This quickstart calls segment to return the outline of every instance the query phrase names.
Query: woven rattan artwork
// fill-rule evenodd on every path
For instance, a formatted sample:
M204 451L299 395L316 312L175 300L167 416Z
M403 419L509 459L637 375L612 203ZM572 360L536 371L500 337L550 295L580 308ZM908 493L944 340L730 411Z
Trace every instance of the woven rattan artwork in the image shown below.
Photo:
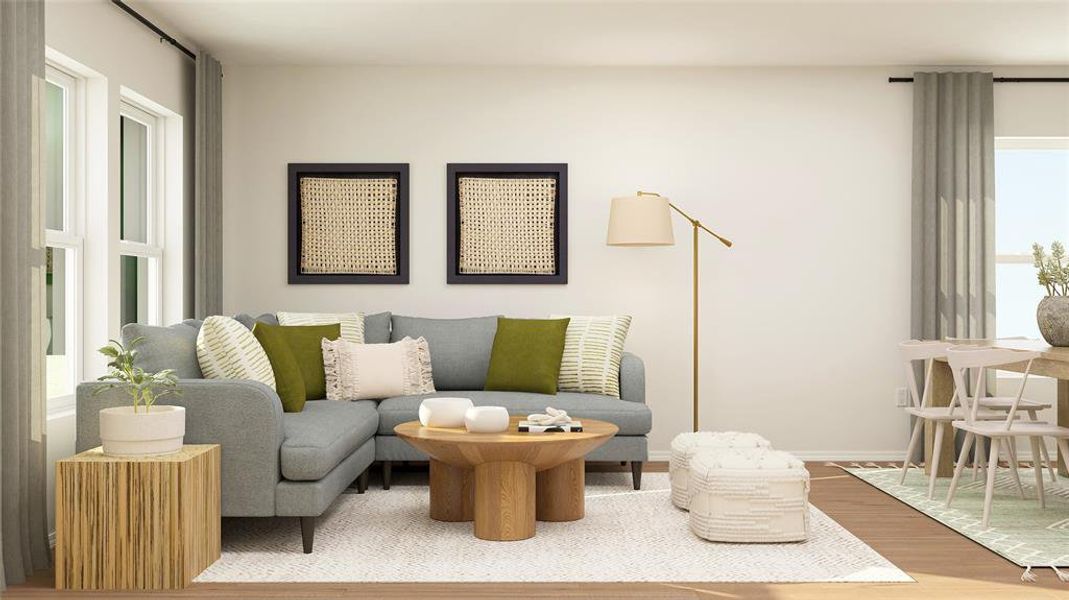
M353 178L301 177L300 182L301 236L300 261L302 273L327 274L397 274L396 230L398 191L398 180L391 178Z
M519 274L552 275L556 269L555 240L557 183L555 179L542 177L517 178L460 177L458 183L459 221L459 272L467 274Z

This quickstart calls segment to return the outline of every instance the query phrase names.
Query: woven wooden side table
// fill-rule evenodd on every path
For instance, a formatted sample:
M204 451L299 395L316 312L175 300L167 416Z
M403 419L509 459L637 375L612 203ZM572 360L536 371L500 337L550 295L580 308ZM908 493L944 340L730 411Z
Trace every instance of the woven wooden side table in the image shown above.
M220 557L221 548L220 487L220 445L187 445L176 454L140 457L108 457L97 448L57 462L55 484L56 535L55 558L55 581L57 589L88 590L144 590L179 589L189 585L198 574Z

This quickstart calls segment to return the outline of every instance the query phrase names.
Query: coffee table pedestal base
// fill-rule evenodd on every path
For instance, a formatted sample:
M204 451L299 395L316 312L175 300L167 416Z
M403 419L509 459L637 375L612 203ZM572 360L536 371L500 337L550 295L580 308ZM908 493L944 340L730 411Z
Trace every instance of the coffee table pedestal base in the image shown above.
M581 520L585 514L584 492L585 460L580 458L537 473L536 482L536 502L537 506L536 517L538 521L559 522Z
M449 522L459 522L472 521L474 517L474 474L471 468L457 466L431 459L430 464L430 517L435 520Z
M483 540L508 541L528 539L535 535L536 521L574 521L585 517L584 494L585 456L614 436L619 429L613 424L593 419L584 419L584 431L544 434L520 433L517 428L524 417L511 416L508 430L495 433L471 433L462 428L424 427L417 421L409 421L393 427L396 434L430 458L430 516L435 520L451 522L473 521L474 536Z
M513 541L527 539L534 536L536 515L536 474L534 465L521 462L489 462L475 465L474 470L475 487L474 534L481 539L497 541Z

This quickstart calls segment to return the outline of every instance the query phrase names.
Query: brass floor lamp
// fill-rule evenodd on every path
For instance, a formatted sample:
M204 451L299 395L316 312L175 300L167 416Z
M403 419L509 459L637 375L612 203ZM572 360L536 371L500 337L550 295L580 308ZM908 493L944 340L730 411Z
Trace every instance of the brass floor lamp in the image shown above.
M671 219L671 210L676 211L692 225L693 264L693 430L698 431L699 425L699 232L704 231L729 248L733 245L731 241L719 235L659 194L639 191L635 196L612 198L607 239L607 245L638 247L675 245Z

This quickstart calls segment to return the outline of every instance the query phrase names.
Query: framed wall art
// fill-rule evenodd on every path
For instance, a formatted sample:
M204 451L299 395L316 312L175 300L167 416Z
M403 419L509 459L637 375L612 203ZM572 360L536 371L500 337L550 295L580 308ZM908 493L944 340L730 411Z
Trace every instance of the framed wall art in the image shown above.
M289 163L288 168L289 215L289 245L288 280L290 284L332 283L337 284L407 284L409 280L408 213L409 164L331 163Z
M458 164L447 164L447 284L567 284L567 164Z

